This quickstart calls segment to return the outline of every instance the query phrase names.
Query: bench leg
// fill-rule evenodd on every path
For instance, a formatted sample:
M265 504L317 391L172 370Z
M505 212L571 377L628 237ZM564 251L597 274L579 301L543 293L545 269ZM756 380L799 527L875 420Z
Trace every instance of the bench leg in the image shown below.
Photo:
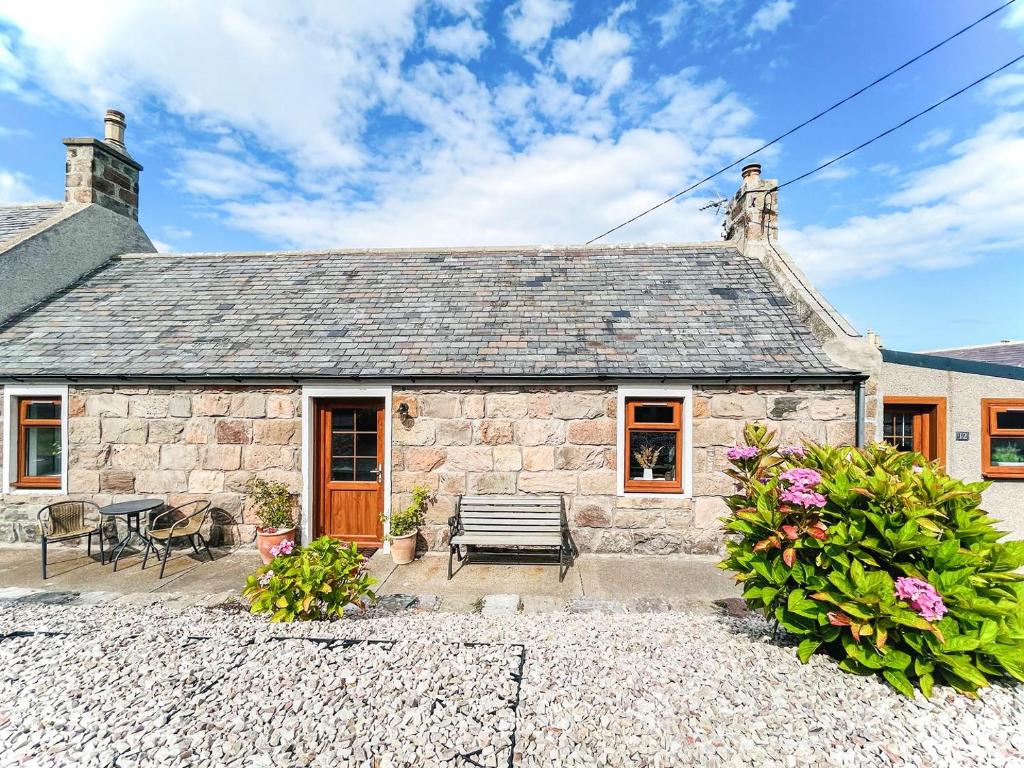
M450 545L449 550L449 556L448 567L447 580L451 580L453 575L452 571L453 561L453 557L456 549L454 545Z
M559 547L559 582L562 583L564 579L565 574L568 569L565 565L565 549L564 545Z

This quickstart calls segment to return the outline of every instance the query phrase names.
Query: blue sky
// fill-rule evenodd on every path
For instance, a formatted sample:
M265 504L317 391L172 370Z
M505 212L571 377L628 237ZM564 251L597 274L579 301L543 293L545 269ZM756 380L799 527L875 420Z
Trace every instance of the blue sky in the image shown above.
M303 3L247 2L109 2L99 14L78 3L0 0L0 202L61 197L64 135L98 135L103 107L115 106L128 113L128 148L143 165L140 221L161 248L182 251L378 246L583 242L738 157L1000 4L970 1L657 0L611 3L564 0ZM781 242L828 296L861 330L876 329L891 348L918 350L1024 337L1024 68L1018 66L837 166L781 192ZM1019 2L897 76L760 156L766 176L786 180L866 139L1020 54L1024 48L1024 2ZM611 242L716 240L722 221L702 204L735 191L739 173L732 172L610 237Z

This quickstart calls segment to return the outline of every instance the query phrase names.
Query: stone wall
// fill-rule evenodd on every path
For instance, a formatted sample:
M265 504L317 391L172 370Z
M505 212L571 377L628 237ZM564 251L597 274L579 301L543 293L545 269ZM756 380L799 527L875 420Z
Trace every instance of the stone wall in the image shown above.
M246 484L254 472L269 480L280 480L297 492L300 488L300 406L297 388L273 388L121 387L113 388L71 387L68 406L69 458L68 496L91 500L100 505L133 498L160 497L175 505L199 497L212 501L213 540L252 541L254 520L245 506ZM26 542L36 540L36 511L60 496L9 494L0 501L0 542Z
M430 546L444 549L447 539L446 521L460 494L564 493L570 525L581 551L650 554L715 553L723 543L717 519L726 511L722 497L733 492L735 485L725 473L727 448L740 440L746 421L767 421L787 444L806 439L852 443L855 438L855 397L853 387L695 387L693 410L693 499L670 496L651 498L616 495L616 388L552 387L406 390L394 392L392 506L397 509L409 503L411 487L421 482L436 492L436 502L430 509L426 534ZM409 416L403 419L396 414L400 403L409 404Z

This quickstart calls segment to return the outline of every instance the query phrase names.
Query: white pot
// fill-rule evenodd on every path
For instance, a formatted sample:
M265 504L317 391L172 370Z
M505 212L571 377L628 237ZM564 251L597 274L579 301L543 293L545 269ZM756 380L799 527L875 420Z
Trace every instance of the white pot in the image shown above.
M646 481L653 481L653 468L648 467L643 469L643 474L642 479Z

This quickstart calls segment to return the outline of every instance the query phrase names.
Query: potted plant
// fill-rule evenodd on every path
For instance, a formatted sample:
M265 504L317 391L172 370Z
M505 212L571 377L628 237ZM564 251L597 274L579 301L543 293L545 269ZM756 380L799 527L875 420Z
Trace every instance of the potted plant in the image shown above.
M424 524L427 506L431 499L431 491L423 485L415 485L412 490L412 502L405 508L392 514L390 520L390 529L387 537L390 543L390 550L393 562L398 565L405 564L412 562L415 556L417 535L420 527Z
M287 541L294 546L295 534L295 501L294 496L285 484L278 482L270 482L254 476L249 483L249 489L254 511L260 522L256 530L257 546L264 564L270 563L276 555L270 551Z

